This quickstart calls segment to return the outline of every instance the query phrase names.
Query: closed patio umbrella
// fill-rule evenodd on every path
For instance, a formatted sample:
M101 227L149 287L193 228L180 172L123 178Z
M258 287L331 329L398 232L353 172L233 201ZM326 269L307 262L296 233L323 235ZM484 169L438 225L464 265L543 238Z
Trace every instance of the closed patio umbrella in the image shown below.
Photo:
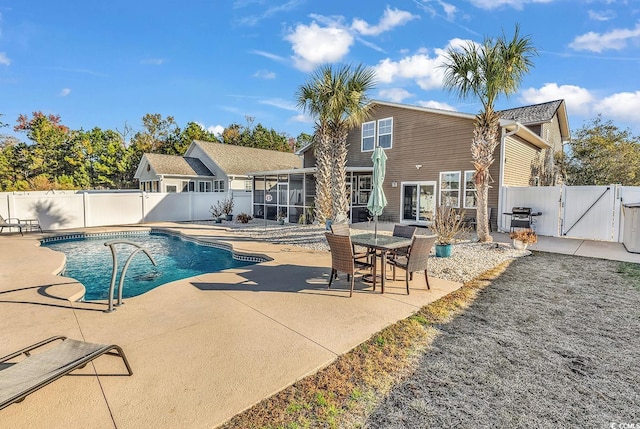
M372 190L368 201L367 208L374 217L374 236L377 238L378 217L383 211L387 204L387 200L382 188L385 176L386 164L387 157L383 149L378 145L374 151L371 158L373 163Z

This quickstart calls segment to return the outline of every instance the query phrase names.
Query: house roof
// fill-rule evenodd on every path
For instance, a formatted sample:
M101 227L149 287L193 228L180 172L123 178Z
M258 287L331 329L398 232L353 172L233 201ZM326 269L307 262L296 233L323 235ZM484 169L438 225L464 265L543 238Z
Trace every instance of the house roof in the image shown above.
M193 144L199 146L202 150L213 161L228 175L246 175L251 171L283 170L302 168L302 160L297 154L249 147L231 145L227 144L194 140Z
M214 176L214 174L204 165L200 159L196 158L160 154L148 153L144 155L151 167L157 175L191 176Z
M503 110L498 112L502 119L513 120L527 126L540 124L550 122L557 113L559 124L563 140L568 140L570 136L566 106L564 100L556 100L538 104Z

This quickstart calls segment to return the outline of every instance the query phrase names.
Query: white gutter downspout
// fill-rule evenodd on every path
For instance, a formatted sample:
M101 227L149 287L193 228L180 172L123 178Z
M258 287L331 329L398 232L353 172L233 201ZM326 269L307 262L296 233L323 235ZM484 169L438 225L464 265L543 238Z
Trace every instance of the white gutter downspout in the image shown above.
M501 145L500 152L500 175L499 179L500 187L498 205L498 231L505 231L502 227L503 216L500 214L504 212L503 205L504 174L505 164L505 148L506 138L513 135L518 133L521 128L521 124L515 121L516 128L513 130L505 133L505 129L507 129L507 126L502 127Z

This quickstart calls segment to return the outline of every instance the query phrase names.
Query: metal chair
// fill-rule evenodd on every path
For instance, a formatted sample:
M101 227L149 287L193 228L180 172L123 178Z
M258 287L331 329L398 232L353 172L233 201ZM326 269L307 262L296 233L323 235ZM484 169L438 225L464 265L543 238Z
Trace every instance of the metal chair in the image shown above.
M424 271L427 289L430 289L428 277L428 261L430 252L436 241L438 235L433 235L425 236L417 235L413 237L412 243L409 249L409 253L405 256L399 256L388 261L393 267L393 280L396 280L396 267L403 268L406 272L406 276L405 280L407 292L409 295L409 281L412 280L412 274L416 271Z
M347 274L347 281L350 281L350 297L352 297L354 285L354 279L356 270L356 266L363 267L371 267L373 264L356 259L353 251L353 247L350 236L338 235L327 232L325 234L329 245L332 259L332 269L328 285L328 289L330 289L332 282L338 271L343 272Z

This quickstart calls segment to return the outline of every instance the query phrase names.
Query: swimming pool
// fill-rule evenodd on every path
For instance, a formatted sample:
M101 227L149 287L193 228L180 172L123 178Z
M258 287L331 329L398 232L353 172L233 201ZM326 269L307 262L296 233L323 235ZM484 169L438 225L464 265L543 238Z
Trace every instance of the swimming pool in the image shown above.
M170 234L154 232L145 234L125 235L121 234L109 236L102 234L98 236L86 236L79 238L43 242L42 245L64 253L67 259L63 275L76 279L86 287L85 300L107 300L113 266L111 249L103 243L116 239L134 242L146 248L156 261L157 265L153 265L147 256L141 252L134 256L127 270L123 288L123 298L138 296L163 284L197 275L250 265L258 261L247 261L235 259L230 251L215 247L201 245ZM116 289L120 280L120 274L128 257L136 248L130 245L116 245L118 260L118 276L116 280Z

